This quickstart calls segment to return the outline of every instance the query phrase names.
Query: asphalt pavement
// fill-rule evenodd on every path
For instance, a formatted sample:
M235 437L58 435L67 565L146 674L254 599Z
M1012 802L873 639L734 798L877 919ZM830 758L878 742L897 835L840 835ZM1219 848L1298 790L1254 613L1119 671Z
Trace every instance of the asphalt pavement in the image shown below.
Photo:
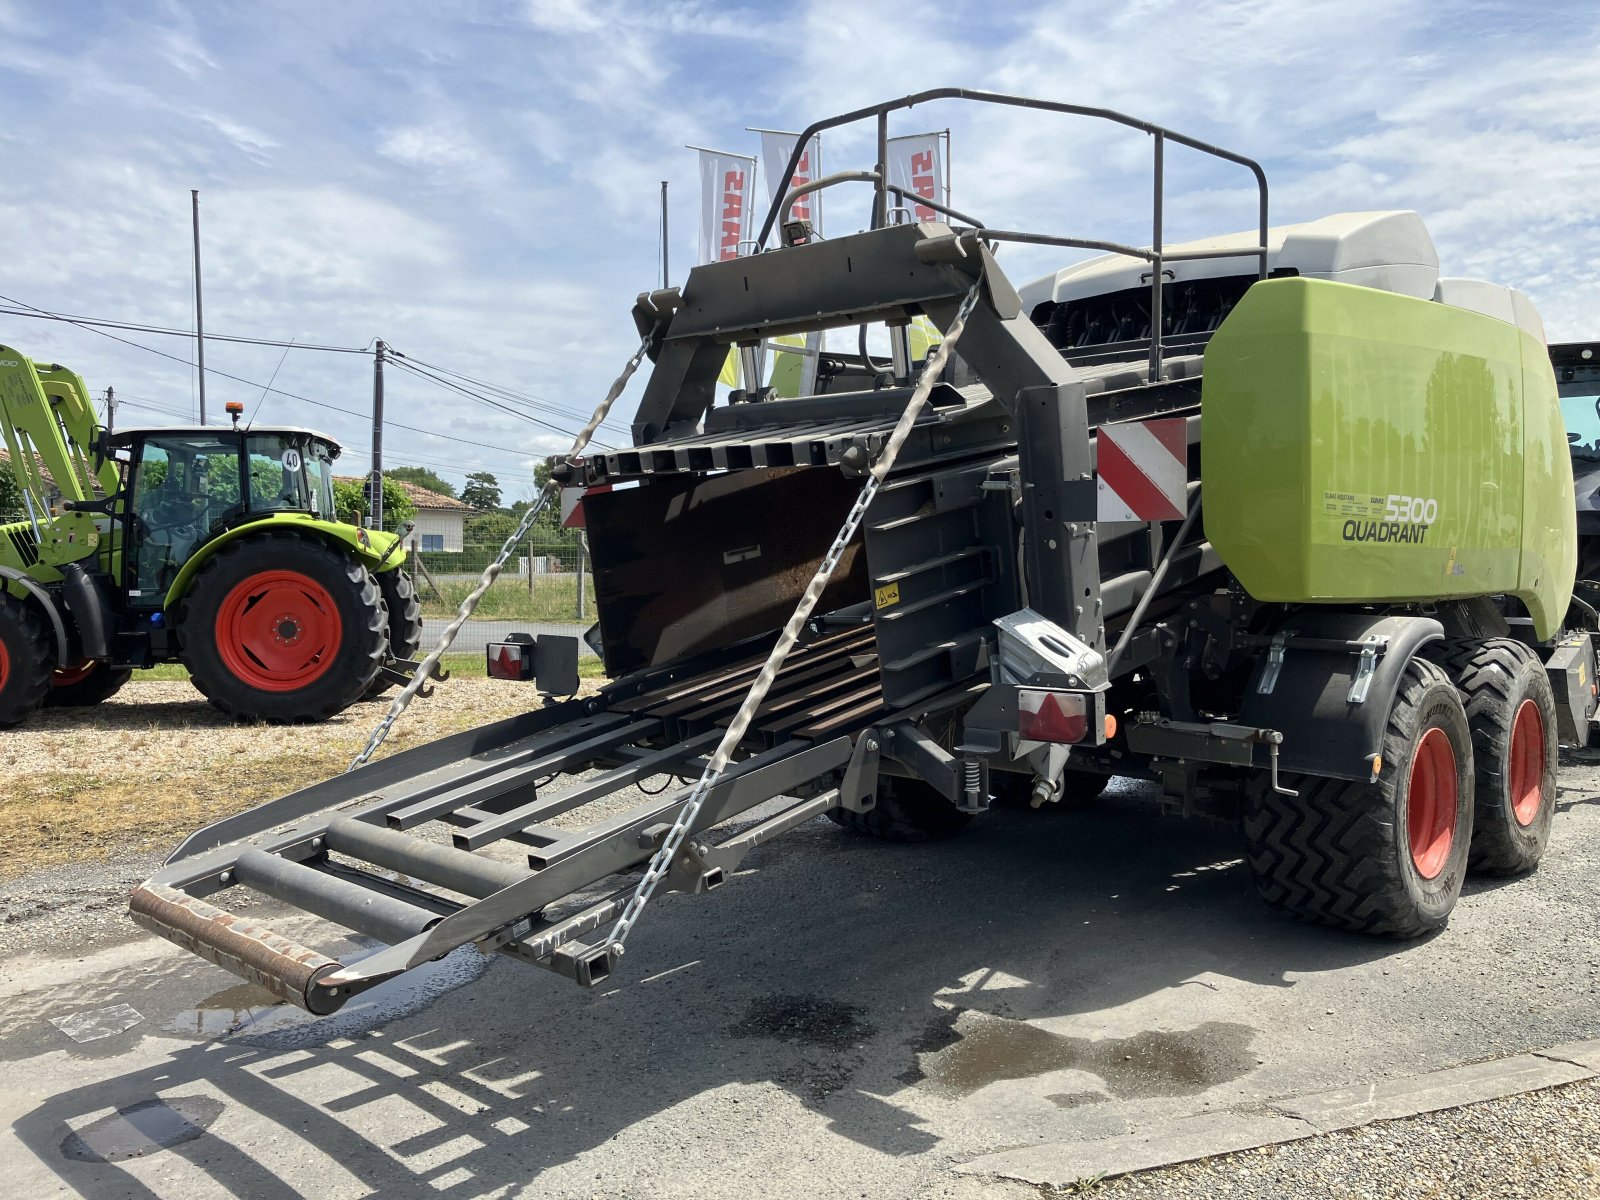
M1 1164L15 1196L172 1197L536 1196L541 1197L1008 1197L1040 1194L1020 1181L958 1173L962 1165L1030 1147L1082 1145L1209 1113L1257 1113L1278 1098L1376 1082L1600 1035L1600 771L1588 763L1565 765L1552 849L1540 871L1522 880L1473 880L1447 929L1418 943L1371 940L1298 925L1265 909L1254 894L1233 828L1161 818L1146 788L1126 784L1091 813L995 811L938 846L865 842L819 819L756 851L724 887L706 896L667 895L650 907L612 981L590 992L548 973L462 949L413 981L321 1021L275 1006L228 975L128 926L117 897L144 864L74 874L71 910L47 905L60 876L36 876L5 886L12 951L0 966ZM281 931L317 942L311 923L286 921Z

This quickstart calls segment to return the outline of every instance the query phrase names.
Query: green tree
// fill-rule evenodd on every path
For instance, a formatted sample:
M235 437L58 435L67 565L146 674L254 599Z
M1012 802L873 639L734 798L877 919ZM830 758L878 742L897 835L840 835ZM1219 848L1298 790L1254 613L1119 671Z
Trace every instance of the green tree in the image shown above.
M469 473L459 496L462 501L481 511L487 511L499 508L501 501L501 488L496 478L492 473L482 471Z
M361 525L365 523L367 512L366 486L364 481L335 481L334 492L336 517L340 521L351 524ZM398 531L401 525L415 516L415 506L398 483L386 474L383 482L384 528L393 531Z
M386 468L385 473L387 477L411 483L429 490L454 498L457 494L455 487L431 469L419 466L398 466Z
M25 509L20 488L11 472L8 460L0 468L0 520L14 518L23 514Z
M485 512L470 518L465 522L463 534L465 544L470 546L501 545L516 529L518 522L515 517L500 512Z

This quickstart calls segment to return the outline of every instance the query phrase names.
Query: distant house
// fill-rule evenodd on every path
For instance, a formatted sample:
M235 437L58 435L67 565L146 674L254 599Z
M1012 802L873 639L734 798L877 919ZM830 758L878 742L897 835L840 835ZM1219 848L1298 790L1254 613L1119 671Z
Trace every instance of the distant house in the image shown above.
M464 545L464 528L466 520L477 514L477 510L461 501L410 482L392 478L388 481L399 487L411 501L416 511L413 519L415 528L405 544L409 552L461 552ZM365 477L341 477L341 481L362 485L366 483Z

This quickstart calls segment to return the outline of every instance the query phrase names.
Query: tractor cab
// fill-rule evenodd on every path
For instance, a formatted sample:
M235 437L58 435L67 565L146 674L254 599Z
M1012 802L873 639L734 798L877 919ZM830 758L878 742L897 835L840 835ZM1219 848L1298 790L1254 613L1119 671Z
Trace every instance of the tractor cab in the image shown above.
M333 521L333 463L341 449L331 438L313 431L290 428L179 427L121 430L107 438L107 450L118 451L123 471L123 509L126 519L122 579L131 607L159 607L179 573L198 548L225 529L273 514L300 513Z

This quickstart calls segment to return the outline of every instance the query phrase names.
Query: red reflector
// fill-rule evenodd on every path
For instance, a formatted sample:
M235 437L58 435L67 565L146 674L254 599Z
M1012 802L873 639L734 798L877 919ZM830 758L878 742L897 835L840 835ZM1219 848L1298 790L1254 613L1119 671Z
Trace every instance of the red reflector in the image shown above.
M525 666L524 643L492 643L487 648L487 665L489 677L494 678L517 680L528 678Z
M1082 694L1023 688L1018 694L1018 732L1022 740L1063 743L1075 743L1083 740L1089 731L1086 699Z

